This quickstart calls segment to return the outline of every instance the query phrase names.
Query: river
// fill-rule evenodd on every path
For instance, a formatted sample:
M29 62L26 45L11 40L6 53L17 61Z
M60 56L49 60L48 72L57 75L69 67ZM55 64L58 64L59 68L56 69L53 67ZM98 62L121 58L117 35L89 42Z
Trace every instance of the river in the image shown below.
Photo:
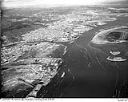
M127 97L127 92L125 92L127 88L126 86L128 83L127 74L128 76L128 68L127 70L128 65L128 61L122 62L113 62L106 60L107 56L107 53L102 50L95 47L90 44L91 39L93 38L96 32L99 32L99 30L109 28L115 26L119 26L126 25L127 17L118 17L116 21L109 22L108 21L106 25L99 26L89 31L82 34L83 35L73 43L71 44L64 44L67 46L67 50L66 54L62 57L64 61L63 65L59 67L58 73L53 79L50 83L50 84L45 87L44 87L39 91L37 96L40 97L67 97L84 97L88 98L93 97L110 97L108 98L115 97Z

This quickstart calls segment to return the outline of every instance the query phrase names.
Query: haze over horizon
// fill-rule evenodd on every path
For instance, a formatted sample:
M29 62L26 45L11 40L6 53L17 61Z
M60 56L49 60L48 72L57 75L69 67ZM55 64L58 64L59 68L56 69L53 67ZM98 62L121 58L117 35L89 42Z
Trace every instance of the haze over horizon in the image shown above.
M122 4L122 2L126 2L124 3L123 3L124 5L127 1L128 0L3 0L2 5L4 7L9 8L13 8L28 7L51 7L62 6L66 6L81 5L93 5L108 4L116 4L114 3L120 4L120 3Z

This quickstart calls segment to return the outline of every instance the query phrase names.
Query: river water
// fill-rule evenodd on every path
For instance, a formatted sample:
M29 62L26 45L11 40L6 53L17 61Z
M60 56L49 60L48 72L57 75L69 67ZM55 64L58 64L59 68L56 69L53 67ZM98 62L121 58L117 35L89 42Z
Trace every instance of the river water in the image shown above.
M109 28L115 26L119 26L126 25L127 18L125 17L120 17L115 21L109 22L105 25L100 26L96 27L92 30L89 31L82 34L83 35L73 43L71 44L65 44L67 47L67 52L63 57L64 62L62 66L60 68L57 75L55 77L48 86L44 88L38 93L38 97L84 97L88 98L93 97L127 97L127 95L128 95L126 91L128 91L126 85L128 85L128 77L127 79L128 71L128 61L122 62L112 62L107 60L108 55L107 50L111 49L106 47L105 46L105 50L96 47L91 45L90 41L99 30ZM128 44L124 44L127 46L128 48Z

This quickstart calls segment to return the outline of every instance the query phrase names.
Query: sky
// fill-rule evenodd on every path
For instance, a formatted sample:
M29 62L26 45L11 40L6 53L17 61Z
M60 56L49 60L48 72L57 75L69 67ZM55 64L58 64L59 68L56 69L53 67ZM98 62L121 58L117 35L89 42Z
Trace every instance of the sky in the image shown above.
M62 6L78 5L97 5L107 3L122 2L127 0L3 0L2 4L4 7L11 8L27 7L31 6L35 7L33 6L42 7L51 7L63 5Z

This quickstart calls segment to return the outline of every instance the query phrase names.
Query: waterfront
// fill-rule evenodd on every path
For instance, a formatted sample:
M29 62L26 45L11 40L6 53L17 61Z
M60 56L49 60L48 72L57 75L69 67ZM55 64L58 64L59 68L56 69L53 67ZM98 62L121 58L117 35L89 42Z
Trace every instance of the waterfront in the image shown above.
M122 62L113 62L109 61L106 59L109 52L107 52L107 53L100 49L93 47L89 44L92 38L94 37L96 31L97 33L100 29L112 27L120 22L122 22L123 23L119 25L124 25L124 23L127 18L120 18L118 22L118 20L114 22L108 22L107 25L101 27L101 26L98 27L88 32L84 33L83 34L81 37L72 44L68 46L66 55L65 55L63 59L65 63L64 64L60 72L58 73L63 74L64 71L66 73L62 80L60 76L60 81L57 82L59 83L57 87L54 92L48 91L48 94L43 97L88 97L86 98L93 97L110 97L108 98L117 97L127 97L127 89L126 87L128 83L126 82L128 81L127 78L128 71L127 67L128 65L128 61ZM58 94L57 95L54 93L58 92ZM127 45L128 44L123 44L126 45L125 47L127 47Z
M30 27L32 30L27 29L29 28L23 28L27 31L24 31L21 26L21 30L17 29L19 26L19 20L17 21L17 25L11 25L10 28L6 28L3 34L3 38L2 57L2 86L3 84L2 90L5 95L4 97L23 97L30 98L59 97L111 97L127 97L127 86L128 82L127 75L128 57L127 53L128 49L128 45L127 41L120 44L113 43L112 47L108 44L98 45L91 42L94 36L98 33L106 29L109 29L120 26L128 26L127 17L127 13L114 13L108 10L110 8L86 7L78 7L78 8L57 8L52 11L46 9L46 14L43 12L38 13L36 16L34 15L28 17L29 19L24 20L33 20L30 22L24 21L31 24L32 22L36 23L39 19L41 23L43 19L50 21L48 22L43 24L48 26L46 27L40 27L34 25L35 29ZM107 59L115 50L115 52L119 51L121 56L125 57L126 60L123 62L113 62ZM57 16L59 20L53 22L49 20L54 20L52 19ZM25 24L23 19L21 20L21 24ZM51 17L55 11L57 12ZM67 15L67 9L69 10ZM10 17L5 19L11 19ZM33 21L36 19L38 19L37 21ZM19 18L25 18L24 17ZM44 17L44 19L41 18Z

